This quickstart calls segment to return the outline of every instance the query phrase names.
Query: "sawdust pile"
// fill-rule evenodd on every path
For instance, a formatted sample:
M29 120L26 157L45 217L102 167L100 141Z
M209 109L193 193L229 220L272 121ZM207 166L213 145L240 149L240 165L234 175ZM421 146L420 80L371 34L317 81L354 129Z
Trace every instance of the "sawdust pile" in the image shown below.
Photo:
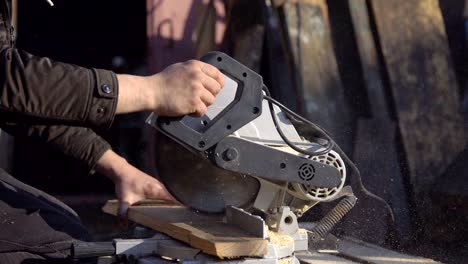
M268 230L268 235L270 239L270 242L276 245L283 246L293 243L294 243L294 241L292 237L288 235L280 235L272 231Z

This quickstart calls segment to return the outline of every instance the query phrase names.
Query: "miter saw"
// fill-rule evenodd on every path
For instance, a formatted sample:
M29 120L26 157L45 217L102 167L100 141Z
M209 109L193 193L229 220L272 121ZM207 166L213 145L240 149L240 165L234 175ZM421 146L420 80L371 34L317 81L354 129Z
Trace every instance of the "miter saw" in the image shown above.
M146 122L159 131L156 162L160 179L168 189L179 201L195 210L214 215L225 214L227 220L267 239L273 234L291 237L287 244L280 247L272 245L262 259L249 259L223 260L230 263L278 263L282 259L289 260L285 263L299 263L294 252L305 251L319 244L329 232L355 204L357 200L349 186L345 186L347 173L342 151L324 131L314 124L296 114L272 98L260 75L225 54L218 52L210 52L200 60L215 66L225 75L225 85L203 117L186 116L177 118L159 117L152 113ZM328 202L340 199L336 206L320 220L305 230L299 228L298 220L307 210L321 202ZM293 123L308 127L312 130L313 136L306 139L299 135ZM197 263L216 263L220 261L208 256L204 259L198 254ZM140 259L140 263L160 263L158 258ZM176 256L169 256L173 259L184 259Z
M223 213L229 205L263 217L270 230L282 234L295 235L298 231L297 217L301 216L309 209L320 202L327 202L343 198L337 206L308 232L310 243L318 243L342 217L354 206L356 199L349 186L345 187L346 169L344 162L340 155L333 150L334 142L322 129L291 111L272 98L260 75L225 54L218 52L211 52L204 56L201 60L216 67L224 74L225 85L205 115L199 118L188 116L173 118L150 116L147 122L159 130L163 135L158 146L157 166L161 180L175 197L184 204L202 212L215 213ZM311 127L316 137L311 140L306 140L298 134L291 120L304 123L303 125Z

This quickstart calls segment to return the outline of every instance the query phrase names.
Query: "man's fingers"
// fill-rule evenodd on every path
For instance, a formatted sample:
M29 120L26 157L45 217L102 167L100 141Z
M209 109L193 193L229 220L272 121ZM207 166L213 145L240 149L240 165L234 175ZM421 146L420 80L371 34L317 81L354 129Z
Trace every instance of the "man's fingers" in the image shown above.
M207 107L214 103L215 99L215 96L208 91L204 90L203 90L200 96L200 99L203 104Z
M175 203L176 204L181 204L175 197L170 194L170 193L162 183L155 179L153 180L154 184L151 185L146 194L146 198L149 199L162 200Z
M218 94L222 87L218 81L217 81L213 78L211 76L205 75L205 76L201 81L203 86L215 96Z
M164 189L161 194L160 197L163 200L175 203L176 204L183 204L180 202L165 189Z
M202 72L209 76L218 82L221 87L225 86L224 85L224 75L215 67L209 64L205 63L203 63L201 67Z
M195 111L191 114L190 115L190 116L195 117L200 117L204 115L207 111L207 105L206 107L205 103L200 102L197 107Z
M129 226L128 225L128 210L130 206L130 203L125 201L119 201L119 204L117 213L121 224L125 227Z

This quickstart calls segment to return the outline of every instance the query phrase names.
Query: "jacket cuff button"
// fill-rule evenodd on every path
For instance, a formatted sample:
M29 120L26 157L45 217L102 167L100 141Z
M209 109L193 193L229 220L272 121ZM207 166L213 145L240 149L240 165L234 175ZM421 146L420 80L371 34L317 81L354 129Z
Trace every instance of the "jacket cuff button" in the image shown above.
M108 94L112 93L112 89L109 85L105 84L104 83L101 87L101 91L106 94Z

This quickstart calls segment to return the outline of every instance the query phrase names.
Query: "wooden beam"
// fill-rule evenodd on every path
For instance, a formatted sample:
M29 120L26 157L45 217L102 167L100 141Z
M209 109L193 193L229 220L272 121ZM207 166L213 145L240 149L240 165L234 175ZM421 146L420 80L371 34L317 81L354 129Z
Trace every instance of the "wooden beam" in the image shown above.
M264 10L264 0L238 0L232 2L230 6L230 11L228 27L226 31L225 38L228 39L231 45L231 50L232 56L246 66L258 73L260 73L260 69L262 57L265 31L263 10Z
M395 214L395 225L398 238L406 242L411 240L411 227L408 200L403 178L400 168L397 152L397 127L391 116L385 88L381 74L381 63L373 34L372 27L368 10L366 0L347 0L354 29L356 42L360 59L370 111L372 118L359 118L357 127L353 158L360 170L364 185L372 192L380 196L390 204ZM353 220L349 222L350 226L346 230L349 235L378 244L384 244L393 229L390 220L388 208L374 199L366 199L368 196L360 196L355 209L351 211L348 217ZM363 231L358 225L369 227Z
M328 17L328 10L325 0L314 0L305 2L293 3L288 1L281 7L284 15L282 22L285 33L290 58L292 79L297 92L296 96L300 101L300 110L304 115L329 131L339 144L343 146L345 150L349 150L351 143L351 133L349 133L351 124L351 111L345 99L333 46Z
M216 43L216 29L217 15L213 0L211 0L206 4L200 4L196 6L198 15L196 19L196 22L192 38L194 42L195 57L200 58L208 52L215 50L217 48Z
M425 195L438 176L442 174L457 155L465 146L465 137L462 118L459 112L460 107L457 84L452 65L446 34L440 9L437 0L399 0L385 1L375 0L371 3L391 88L395 109L404 149L413 192L419 200L417 204L428 202Z
M269 76L263 76L267 78L266 81L270 91L275 98L294 111L300 111L300 100L298 97L297 89L294 85L291 78L293 70L292 70L288 60L288 49L283 30L282 21L279 17L279 10L272 7L271 3L264 6L266 19L265 28L265 38L266 58Z
M258 73L260 73L260 68L262 57L264 33L264 26L257 24L244 31L239 33L234 44L233 57L249 68Z
M158 203L149 205L148 204L131 206L128 211L128 219L137 223L166 234L193 247L201 250L205 253L223 258L231 258L244 256L257 257L264 256L267 252L267 240L253 236L235 226L224 223L221 215L214 215L198 213L186 207ZM117 201L108 201L103 208L103 211L113 215L117 215L118 206Z

